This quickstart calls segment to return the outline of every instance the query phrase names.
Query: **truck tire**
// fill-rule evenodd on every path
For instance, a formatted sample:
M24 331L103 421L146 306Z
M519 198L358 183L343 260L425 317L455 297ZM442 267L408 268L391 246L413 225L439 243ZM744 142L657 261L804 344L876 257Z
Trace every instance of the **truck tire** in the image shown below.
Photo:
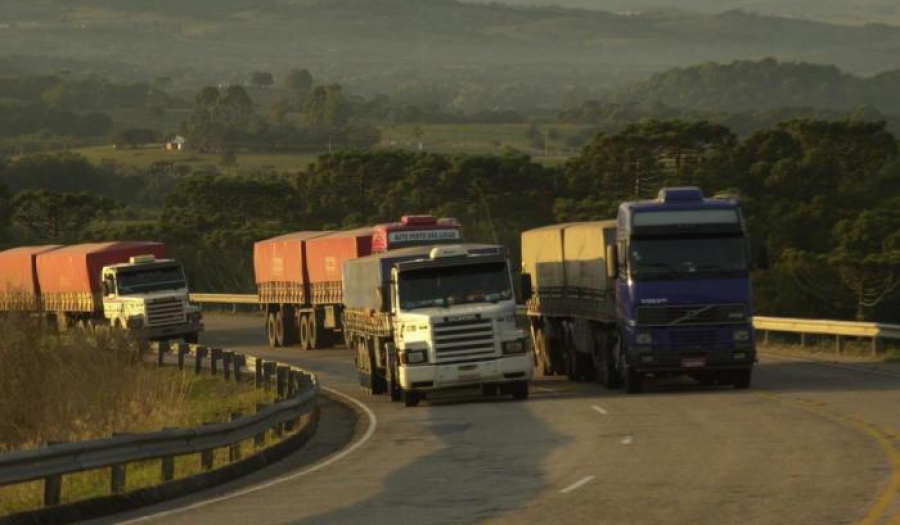
M735 388L741 390L748 389L750 386L752 378L752 370L742 370L733 372L732 383Z
M529 385L527 381L522 381L510 385L509 390L514 400L526 400L529 395Z
M285 346L285 331L284 312L280 310L274 314L274 323L276 343L278 347Z
M269 312L267 315L266 326L268 343L270 347L275 348L280 346L276 335L275 316L275 312Z
M300 316L299 325L299 342L301 350L306 351L310 350L309 327L307 320L309 315L304 314Z
M609 351L607 349L601 357L600 361L596 369L596 374L598 382L602 385L611 390L620 388L622 383L621 378L615 366L614 362L609 355Z
M297 343L298 335L297 317L295 309L291 306L287 305L283 305L279 313L282 319L282 336L281 338L283 346L292 346Z
M396 367L396 363L391 366L391 370L390 377L388 383L388 392L390 396L390 400L393 402L397 402L401 401L403 397L402 390L399 383L398 374Z
M199 333L195 332L194 333L186 334L184 338L185 343L192 344L198 344L199 342Z
M307 323L309 346L310 349L316 349L318 340L318 330L317 317L314 311L305 317Z
M417 407L421 399L421 394L413 390L403 390L402 393L402 397L405 407Z

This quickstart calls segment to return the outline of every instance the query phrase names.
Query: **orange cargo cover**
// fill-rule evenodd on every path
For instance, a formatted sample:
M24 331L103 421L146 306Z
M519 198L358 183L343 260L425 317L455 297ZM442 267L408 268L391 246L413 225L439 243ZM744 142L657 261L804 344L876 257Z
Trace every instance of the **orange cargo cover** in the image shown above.
M254 246L254 270L260 301L266 303L307 304L307 295L308 271L306 265L306 249L308 240L332 233L328 231L305 231L292 233L256 242Z
M0 311L19 310L35 311L41 309L40 298L40 289L38 281L36 266L37 255L60 248L60 245L45 245L43 246L28 246L15 248L0 252Z
M342 302L342 295L343 265L346 260L366 256L372 254L373 228L361 228L353 230L338 232L308 240L306 250L306 257L312 304L337 304Z
M152 255L158 258L165 258L166 254L164 245L156 242L108 242L76 245L62 248L42 254L37 257L37 273L45 309L60 311L86 311L97 310L100 306L94 301L99 297L101 272L103 267L128 262L131 257L143 255Z

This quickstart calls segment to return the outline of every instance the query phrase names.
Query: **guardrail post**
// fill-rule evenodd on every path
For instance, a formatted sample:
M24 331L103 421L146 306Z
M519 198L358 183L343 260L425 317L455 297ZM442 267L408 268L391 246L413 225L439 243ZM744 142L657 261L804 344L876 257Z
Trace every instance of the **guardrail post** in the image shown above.
M167 351L167 346L157 341L151 342L151 350L157 354L157 363L158 367L162 367L164 364L164 358Z
M246 365L246 357L242 354L234 354L233 362L234 376L236 381L241 381L243 377L242 374L242 367Z
M844 347L843 343L843 339L841 335L836 335L835 338L835 348L837 353L839 354L843 354Z
M769 344L769 337L770 331L768 330L764 330L763 333L763 344L766 346L770 345Z
M127 463L119 463L111 466L110 490L111 494L121 494L125 492L127 480Z
M287 397L292 398L297 394L297 371L289 368L288 375L288 385Z
M241 442L232 443L229 447L229 462L233 462L240 461L242 457L241 450ZM237 420L243 417L243 413L238 411L239 412L231 412L230 418L232 422Z
M264 430L254 436L254 445L257 447L263 447L266 442L266 431ZM263 411L271 405L267 403L256 403L256 412L259 413Z
M276 380L277 396L279 399L283 399L287 397L288 388L287 384L288 378L289 367L285 366L276 366Z
M203 362L207 352L207 349L204 347L197 347L195 350L194 370L197 375L201 374L203 366Z
M174 480L175 474L175 461L173 456L167 456L162 458L161 459L161 478L163 482L166 482Z
M44 478L44 485L43 504L45 507L59 505L61 501L62 487L62 475L54 475ZM46 445L49 446L63 444L63 441L48 441Z
M218 364L221 359L222 355L222 349L218 348L209 348L210 358L210 370L212 375L214 376L218 374Z
M257 358L255 362L255 384L256 388L264 388L264 367L265 363L264 360Z
M801 348L805 348L806 344L806 335L805 333L801 333L800 336L800 344Z
M201 466L202 470L207 471L212 470L214 466L215 454L215 448L211 449L208 449L201 451ZM202 424L206 426L215 424L215 422L205 422Z
M881 352L881 340L876 336L875 335L872 339L872 356L874 357L878 357Z
M177 360L179 369L182 370L184 369L185 354L187 353L187 345L179 343L172 343L170 349L174 350L177 354Z
M233 362L234 360L234 354L229 351L222 351L222 357L224 376L226 381L231 380Z
M276 373L277 362L265 362L264 370L263 370L266 389L271 389L271 378Z

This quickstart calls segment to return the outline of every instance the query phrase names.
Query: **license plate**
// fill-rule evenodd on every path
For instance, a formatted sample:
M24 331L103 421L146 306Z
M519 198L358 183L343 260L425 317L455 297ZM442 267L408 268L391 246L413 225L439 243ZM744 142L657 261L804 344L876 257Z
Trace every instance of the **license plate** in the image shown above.
M693 357L689 358L681 358L681 366L684 368L701 368L706 366L706 358L702 357Z

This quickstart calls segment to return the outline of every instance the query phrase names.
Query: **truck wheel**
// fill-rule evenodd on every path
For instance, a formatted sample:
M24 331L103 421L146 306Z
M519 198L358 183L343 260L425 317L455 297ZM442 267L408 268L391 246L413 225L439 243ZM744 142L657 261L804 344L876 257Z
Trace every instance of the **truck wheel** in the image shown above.
M276 325L275 316L274 312L270 312L267 316L266 328L267 332L267 337L269 346L273 348L280 346L276 334Z
M314 312L305 317L308 325L308 332L309 348L313 349L317 348L317 336L318 334L317 317Z
M308 317L306 314L303 314L300 319L299 324L299 341L301 350L306 351L310 349L309 326L307 321Z
M398 372L396 368L396 363L391 367L391 371L390 378L388 384L388 389L390 396L390 400L393 402L397 402L402 400L402 390L399 383Z
M415 407L419 404L421 397L419 393L415 391L410 390L402 391L402 396L405 407Z
M509 389L513 399L518 400L526 400L529 395L529 385L527 381L518 382L511 385Z
M279 313L282 320L282 334L281 338L283 346L292 346L296 344L298 335L297 318L296 312L293 307L286 305L282 307Z
M274 315L275 323L274 321L275 330L276 344L280 347L285 346L285 331L284 314L282 310L280 310Z
M735 388L740 390L747 389L750 387L752 376L752 370L741 370L734 373L732 380L733 384Z
M610 390L621 388L621 378L618 373L613 362L608 355L604 355L601 359L597 367L596 372L598 382Z
M199 334L196 332L193 333L187 334L184 337L184 339L185 343L192 344L198 344L199 342Z

